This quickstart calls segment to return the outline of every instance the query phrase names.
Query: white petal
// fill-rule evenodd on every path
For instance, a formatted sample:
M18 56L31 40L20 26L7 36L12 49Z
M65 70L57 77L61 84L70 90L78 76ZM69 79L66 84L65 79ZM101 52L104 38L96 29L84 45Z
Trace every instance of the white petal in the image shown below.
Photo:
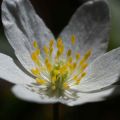
M22 71L20 71L22 70L18 68L12 59L13 58L11 58L8 56L0 53L0 77L1 79L5 79L7 81L17 84L29 84L34 82L34 79L33 79L27 75Z
M103 55L98 58L92 63L90 65L88 68L87 76L82 80L81 81L81 82L77 88L76 86L76 90L81 91L91 91L101 89L105 87L107 87L117 82L119 78L120 74L120 47L118 48L113 50Z
M110 87L112 88L109 88L103 91L101 91L90 93L83 93L79 92L78 95L79 97L75 99L77 100L71 100L67 101L62 99L61 100L60 102L69 106L81 105L82 104L94 102L102 101L106 99L108 99L106 98L110 96L108 95L112 95L113 91L114 93L115 87Z
M80 55L84 55L84 54L87 50L91 49L93 50L92 57L90 60L91 61L97 57L105 52L107 48L108 42L109 22L110 24L109 9L107 3L103 0L95 0L93 1L89 1L84 4L79 8L78 9L73 16L69 23L65 28L61 34L60 35L63 39L65 45L65 49L66 48L72 49L75 53L75 51L78 51L82 54ZM71 35L73 34L75 35L77 40L76 39L76 44L75 46L71 46L70 41Z
M32 60L31 62L30 54L33 48L32 45L34 40L36 40L38 43L40 47L40 48L47 44L49 40L54 38L54 37L50 31L43 22L41 18L39 18L37 14L35 12L31 4L28 0L3 0L2 7L2 20L4 27L6 36L12 47L14 48L16 55L20 61L23 65L25 67L28 69L29 69L34 66L33 65Z
M44 95L44 97L36 93L29 90L22 86L17 85L13 87L12 90L15 95L19 98L23 100L33 102L45 104L48 103L55 103L58 101L56 99L47 97L48 96L45 97Z
M69 106L81 105L82 104L94 102L102 101L106 99L107 99L108 96L111 95L111 94L114 90L114 88L110 88L110 89L99 92L93 93L79 93L79 98L76 100L68 103L64 103L67 104Z

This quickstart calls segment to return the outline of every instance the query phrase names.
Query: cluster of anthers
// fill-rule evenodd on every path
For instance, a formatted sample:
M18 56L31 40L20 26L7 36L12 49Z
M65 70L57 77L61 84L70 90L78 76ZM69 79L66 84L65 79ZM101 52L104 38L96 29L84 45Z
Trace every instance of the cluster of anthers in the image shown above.
M35 76L36 84L42 86L46 86L46 91L47 95L52 96L60 97L61 96L69 95L71 94L70 87L73 86L80 84L80 82L82 79L82 78L86 76L85 68L86 69L88 65L87 61L91 55L91 50L88 50L82 58L81 59L80 53L76 52L75 54L71 49L69 49L66 51L64 50L64 46L63 42L61 38L58 38L56 45L57 50L53 58L54 44L55 44L53 39L51 40L50 41L48 46L44 46L43 49L45 59L43 60L41 57L40 49L36 41L33 42L34 51L32 52L31 57L35 65L35 68L32 68L31 71L34 76ZM76 40L75 35L72 35L71 38L71 43L73 47L76 43Z

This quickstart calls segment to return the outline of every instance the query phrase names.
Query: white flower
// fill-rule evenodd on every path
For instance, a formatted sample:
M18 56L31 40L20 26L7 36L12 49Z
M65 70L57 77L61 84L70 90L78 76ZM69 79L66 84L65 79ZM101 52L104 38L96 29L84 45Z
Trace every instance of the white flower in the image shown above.
M109 8L107 4L104 0L91 1L87 2L79 8L73 16L69 23L62 32L56 43L54 36L35 12L31 4L28 0L3 0L2 7L2 21L4 26L5 32L7 38L14 50L17 58L27 71L27 72L22 71L14 62L9 56L0 53L0 78L4 79L15 84L12 90L15 95L20 98L24 100L31 101L39 103L54 103L59 102L71 106L82 104L87 102L91 102L103 100L112 93L116 86L112 84L116 83L119 77L120 67L120 48L115 49L105 54L107 48L108 40L108 36L110 20L109 13Z

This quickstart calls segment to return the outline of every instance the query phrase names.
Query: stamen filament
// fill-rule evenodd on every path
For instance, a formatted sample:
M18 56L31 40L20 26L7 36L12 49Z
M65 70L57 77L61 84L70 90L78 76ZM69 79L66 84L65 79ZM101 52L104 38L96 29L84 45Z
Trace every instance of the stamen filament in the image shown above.
M61 93L65 94L70 97L71 96L72 98L72 93L70 93L70 90L71 86L77 85L81 83L80 82L86 75L85 69L88 67L88 60L91 55L92 50L88 50L82 58L82 60L80 54L80 53L72 51L72 49L68 49L67 51L64 51L64 45L62 39L63 38L58 38L56 45L57 49L55 56L55 58L54 59L52 53L53 55L55 41L52 38L49 42L48 46L45 45L43 48L44 56L44 61L43 58L41 55L38 43L35 40L33 43L33 48L36 49L32 52L31 57L31 58L35 64L35 67L31 69L31 73L36 77L36 83L39 85L46 86L46 89L50 89L50 93L57 94L59 94L55 92L62 90L60 91L64 91L64 93L62 92L59 93L63 94ZM71 38L71 44L74 45L75 45L76 40L75 35L72 35ZM63 55L67 54L66 55L66 56Z

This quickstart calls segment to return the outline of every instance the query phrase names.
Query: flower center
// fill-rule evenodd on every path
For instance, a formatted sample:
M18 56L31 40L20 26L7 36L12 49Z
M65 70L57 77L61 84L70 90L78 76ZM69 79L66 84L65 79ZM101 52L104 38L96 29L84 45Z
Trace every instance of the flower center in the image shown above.
M71 87L79 84L83 77L87 76L86 75L85 69L87 68L88 64L87 62L89 58L91 55L91 50L88 50L82 58L80 57L80 53L78 52L73 52L72 49L68 49L65 53L63 42L61 38L58 38L56 45L54 44L54 40L50 40L49 44L48 46L44 46L42 50L43 50L44 54L44 61L43 58L40 52L41 51L36 41L33 42L34 51L32 52L31 57L35 65L35 68L32 68L31 71L33 75L34 75L36 79L36 83L41 86L46 86L46 90L47 94L51 96L55 96L59 97L64 95L69 92ZM71 42L72 46L74 46L76 42L76 39L74 35L72 35L71 38ZM54 55L54 47L58 48L57 49L56 53Z

